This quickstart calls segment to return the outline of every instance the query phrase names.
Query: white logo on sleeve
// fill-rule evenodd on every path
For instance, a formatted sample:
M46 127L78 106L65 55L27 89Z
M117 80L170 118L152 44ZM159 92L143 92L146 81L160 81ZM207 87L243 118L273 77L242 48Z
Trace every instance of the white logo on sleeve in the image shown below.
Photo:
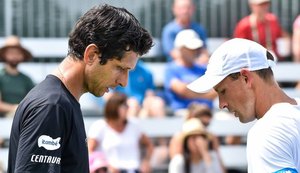
M59 143L61 138L59 137L55 139L51 138L52 137L45 135L43 135L39 137L38 140L38 147L43 147L47 150L55 150L59 148L60 148L60 143Z

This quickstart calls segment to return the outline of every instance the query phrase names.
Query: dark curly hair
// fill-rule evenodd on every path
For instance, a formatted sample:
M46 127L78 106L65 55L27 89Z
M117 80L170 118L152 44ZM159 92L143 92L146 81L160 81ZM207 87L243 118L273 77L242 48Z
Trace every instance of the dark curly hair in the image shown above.
M129 12L123 8L119 8L104 4L94 7L87 12L79 19L74 28L69 35L69 46L68 55L74 56L77 58L82 59L86 47L90 44L95 44L101 52L101 59L100 64L106 64L107 60L115 58L116 59L121 60L125 52L131 50L139 54L140 56L148 52L153 45L152 37L147 30L143 28L135 17Z

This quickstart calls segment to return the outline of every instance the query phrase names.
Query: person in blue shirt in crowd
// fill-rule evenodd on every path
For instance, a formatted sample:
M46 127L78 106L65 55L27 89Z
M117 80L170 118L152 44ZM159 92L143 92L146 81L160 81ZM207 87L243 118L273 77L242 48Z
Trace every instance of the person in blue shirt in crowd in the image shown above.
M163 52L166 57L168 61L171 61L173 56L173 52L172 51L174 47L174 41L177 34L181 31L185 29L193 29L200 37L203 42L202 53L197 62L201 64L206 64L208 61L209 56L208 52L206 48L207 46L207 42L206 44L207 37L206 32L204 28L201 24L196 22L192 20L195 10L195 5L194 5L192 0L174 0L172 10L174 17L174 19L165 25L162 31L162 39L161 37Z
M138 104L142 104L143 100L144 100L145 94L147 90L154 90L155 86L154 85L152 73L149 69L146 68L144 62L143 64L142 60L139 60L136 65L135 69L134 69L129 72L129 81L127 86L125 87L117 87L116 90L127 94L127 96L136 98L136 100L140 103Z
M216 96L216 93L213 91L205 94L201 94L190 91L187 87L187 84L196 79L200 76L204 75L207 67L199 65L195 62L195 58L198 57L201 52L202 46L203 48L203 43L198 34L194 30L190 29L186 29L178 33L175 39L174 46L174 61L168 63L166 67L165 76L165 82L164 84L165 94L168 100L168 106L175 112L182 109L187 109L190 103L194 102L206 104L211 108L213 108L213 100Z
M145 65L141 59L137 63L135 68L129 72L129 76L128 85L125 87L118 87L114 90L124 93L129 97L127 103L129 107L128 114L129 117L135 117L139 116L146 117L150 117L165 116L166 113L165 108L165 104L164 99L156 95L155 87L153 79L153 75L151 71Z

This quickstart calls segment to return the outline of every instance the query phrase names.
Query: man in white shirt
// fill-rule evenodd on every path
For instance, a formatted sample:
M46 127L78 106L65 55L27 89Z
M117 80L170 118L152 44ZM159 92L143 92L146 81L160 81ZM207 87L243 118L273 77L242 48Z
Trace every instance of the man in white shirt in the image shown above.
M226 108L236 116L241 122L246 123L258 119L256 123L249 132L248 137L247 149L248 169L249 173L267 172L284 173L298 173L300 170L300 100L291 98L284 93L274 78L272 68L275 64L273 55L259 44L250 40L235 38L224 43L212 54L205 74L187 86L191 90L201 93L209 91L213 88L218 93L219 99L219 108Z

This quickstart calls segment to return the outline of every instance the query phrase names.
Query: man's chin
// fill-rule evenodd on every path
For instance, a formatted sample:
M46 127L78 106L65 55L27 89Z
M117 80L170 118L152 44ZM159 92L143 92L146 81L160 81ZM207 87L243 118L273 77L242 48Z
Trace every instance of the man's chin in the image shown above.
M243 123L247 123L251 122L255 120L255 117L254 119L252 118L243 118L240 116L238 117L240 122Z
M12 68L16 69L18 65L18 63L9 63L9 66Z

